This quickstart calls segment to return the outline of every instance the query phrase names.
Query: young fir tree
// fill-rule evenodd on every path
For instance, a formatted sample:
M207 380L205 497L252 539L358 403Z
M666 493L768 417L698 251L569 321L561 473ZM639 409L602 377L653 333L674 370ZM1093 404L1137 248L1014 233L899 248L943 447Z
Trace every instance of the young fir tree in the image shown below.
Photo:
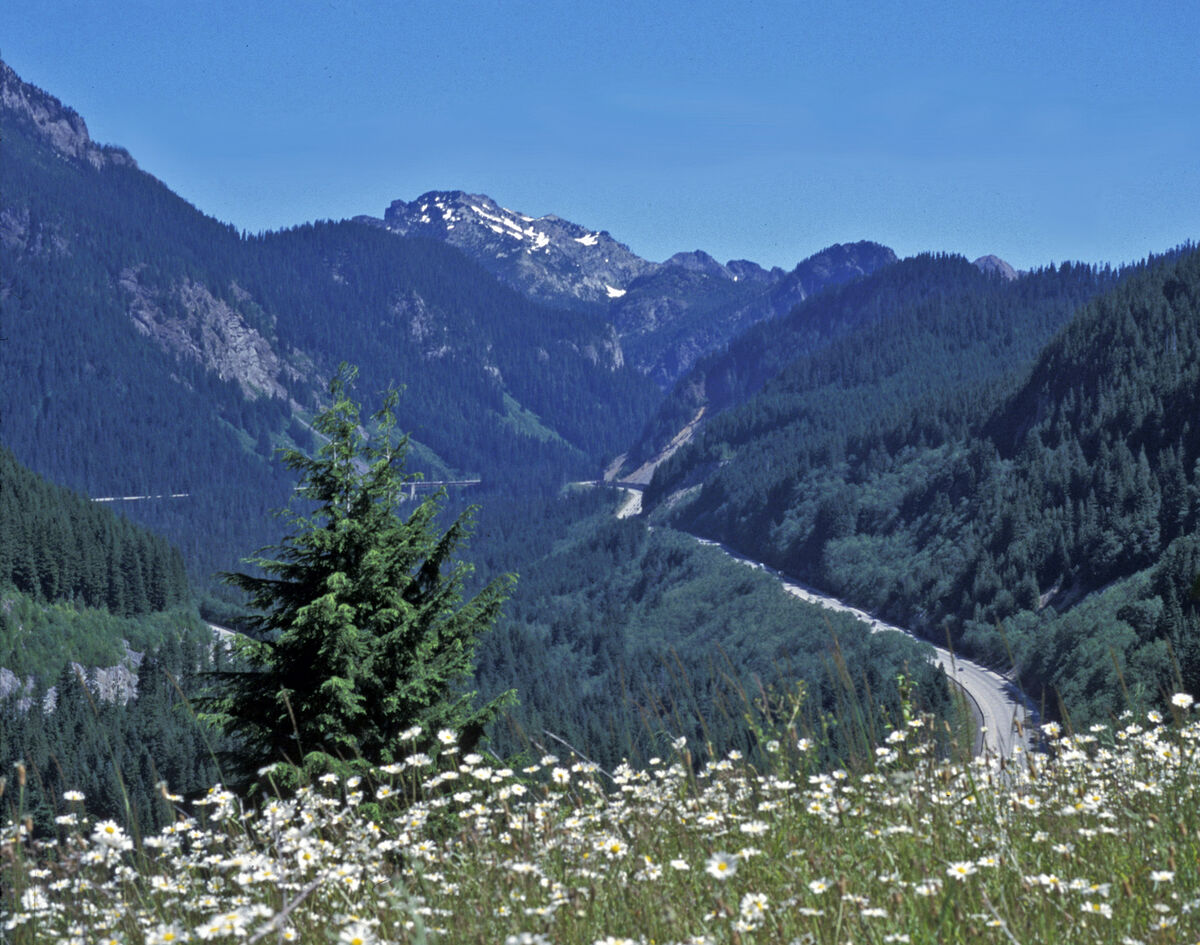
M239 653L251 669L215 674L220 689L207 703L212 715L244 744L239 759L250 773L259 765L282 761L293 774L392 762L412 750L412 743L401 743L400 733L419 723L428 737L444 727L458 732L461 744L472 745L512 692L479 709L459 684L471 673L476 639L494 622L514 578L499 578L464 604L461 591L469 566L452 558L469 534L474 508L468 509L443 533L435 522L445 493L430 495L410 510L401 507L411 484L421 477L405 472L407 437L396 437L393 412L398 394L389 391L369 436L361 428L358 407L346 394L356 372L344 365L329 387L333 404L312 423L323 443L312 456L293 449L282 451L284 462L301 475L296 495L311 511L284 510L291 531L278 546L248 560L265 575L227 574L225 580L247 591L259 616L253 619L253 635L238 642Z

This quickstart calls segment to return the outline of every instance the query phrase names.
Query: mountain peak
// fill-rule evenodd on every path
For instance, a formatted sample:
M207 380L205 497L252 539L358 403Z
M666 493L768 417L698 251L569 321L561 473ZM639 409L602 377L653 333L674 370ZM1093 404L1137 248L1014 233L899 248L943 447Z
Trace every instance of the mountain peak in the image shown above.
M22 80L8 64L0 60L0 109L10 113L33 128L37 135L64 157L85 161L98 169L109 163L136 167L136 162L124 149L96 144L90 137L85 121L77 112L66 106L57 98Z
M831 245L803 261L797 268L804 267L811 271L824 271L840 270L861 275L867 275L879 268L897 261L896 253L888 247L870 240L861 240L856 242L843 244L839 243Z
M783 313L821 289L841 284L871 273L898 260L892 249L876 242L864 240L853 243L831 245L802 261L779 281L772 291L776 310Z
M996 274L1007 281L1013 281L1019 278L1019 273L1006 261L989 253L974 260L972 264L985 274Z
M697 249L693 251L676 253L663 263L663 267L676 266L689 271L701 273L719 278L736 280L736 275L706 252Z
M629 282L656 267L601 230L593 230L551 214L536 217L503 207L489 196L458 191L429 191L413 201L396 200L386 209L384 227L399 235L423 236L446 242L461 249L502 280L530 297L554 304L605 303L624 294Z

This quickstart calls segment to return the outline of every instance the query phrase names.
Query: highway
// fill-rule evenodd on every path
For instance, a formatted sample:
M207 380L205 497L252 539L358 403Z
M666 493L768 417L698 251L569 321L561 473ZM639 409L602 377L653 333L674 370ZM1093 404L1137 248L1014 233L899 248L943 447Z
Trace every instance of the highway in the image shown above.
M935 653L934 662L943 668L950 680L957 683L972 702L979 728L975 749L977 754L985 754L994 758L1011 758L1019 752L1027 752L1036 741L1037 713L1032 703L1013 681L977 663L954 654L944 647L933 646ZM701 544L715 546L731 557L745 564L770 573L780 581L786 591L806 601L836 611L848 614L866 625L870 632L899 632L927 643L908 630L887 623L867 613L798 583L760 562L756 562L717 542L696 537Z
M779 580L786 591L808 602L850 615L867 626L869 632L899 632L932 646L934 653L933 661L942 668L951 682L957 685L969 700L977 723L976 754L1008 759L1019 753L1027 752L1038 743L1038 721L1036 709L1031 701L1012 680L984 666L924 640L908 630L888 623L868 613L799 583L763 563L754 561L723 544L692 535L701 544L714 546L741 563L766 571ZM605 483L623 490L627 494L616 513L619 519L638 515L642 512L642 484L620 481Z
M1032 701L1010 679L982 665L953 653L947 648L930 644L908 630L888 623L868 613L799 583L763 563L754 561L723 544L696 536L691 536L701 544L715 547L739 562L764 571L776 578L787 592L807 602L849 615L864 624L869 632L899 632L930 645L934 652L933 661L942 668L952 683L956 683L970 700L978 726L975 754L1007 759L1036 745L1038 719ZM619 483L627 495L616 514L621 518L638 515L641 511L642 489ZM214 632L228 642L233 635L230 630L210 624Z

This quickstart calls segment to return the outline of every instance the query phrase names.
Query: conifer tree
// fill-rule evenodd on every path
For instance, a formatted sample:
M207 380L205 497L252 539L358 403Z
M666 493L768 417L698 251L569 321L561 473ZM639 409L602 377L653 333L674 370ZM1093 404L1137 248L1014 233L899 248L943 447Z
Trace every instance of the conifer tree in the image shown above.
M238 643L249 669L215 674L221 689L208 703L214 717L243 741L241 761L246 769L281 760L293 773L392 761L413 746L401 744L400 733L419 723L428 736L442 728L455 729L464 745L474 743L510 693L479 709L459 686L471 671L476 640L495 620L513 580L510 575L492 582L468 602L462 600L463 581L470 567L453 556L469 535L474 507L465 511L443 532L436 521L445 493L431 494L409 511L401 507L417 475L404 471L408 437L396 436L393 412L398 394L389 391L368 435L360 427L359 407L346 395L355 370L344 365L330 385L332 404L312 425L323 443L312 456L293 448L282 452L284 462L301 476L296 498L308 508L283 511L291 529L280 545L249 560L263 575L227 574L225 580L246 591L260 615L253 620L253 636Z

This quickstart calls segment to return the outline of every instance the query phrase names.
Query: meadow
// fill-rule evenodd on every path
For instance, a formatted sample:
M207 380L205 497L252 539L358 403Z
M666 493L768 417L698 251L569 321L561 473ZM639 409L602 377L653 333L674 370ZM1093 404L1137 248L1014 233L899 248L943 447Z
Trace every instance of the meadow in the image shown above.
M935 739L930 718L905 717L870 754L841 769L820 766L814 741L785 726L761 735L754 764L737 752L698 765L684 739L663 736L663 755L637 770L626 764L607 771L566 751L535 753L517 767L457 747L455 732L404 733L423 749L364 778L326 775L294 795L252 804L218 785L191 802L161 789L176 818L158 834L140 836L134 826L88 818L86 798L74 791L63 796L56 837L33 838L20 810L27 771L10 771L3 800L11 813L0 839L3 940L18 943L332 942L347 945L432 942L531 945L778 943L1180 943L1200 939L1200 807L1197 803L1198 714L1191 697L1181 693L1168 702L1170 715L1128 712L1113 724L1075 733L1044 725L1043 749L1006 759L958 757Z

